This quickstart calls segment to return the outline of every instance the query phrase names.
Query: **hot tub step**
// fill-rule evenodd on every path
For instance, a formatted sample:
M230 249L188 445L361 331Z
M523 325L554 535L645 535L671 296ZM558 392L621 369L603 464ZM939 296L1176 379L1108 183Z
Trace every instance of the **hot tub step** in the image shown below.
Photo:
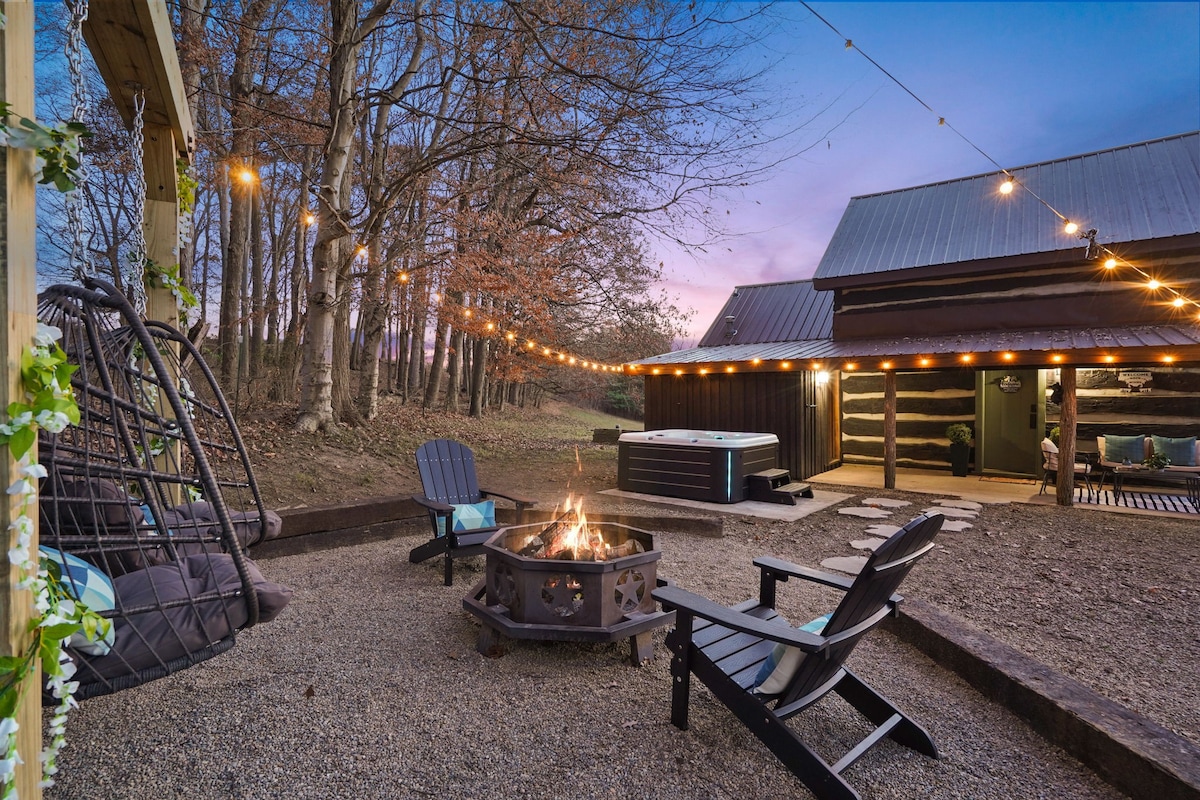
M797 497L813 498L813 494L809 484L791 481L789 471L784 469L771 469L748 475L749 500L795 505Z

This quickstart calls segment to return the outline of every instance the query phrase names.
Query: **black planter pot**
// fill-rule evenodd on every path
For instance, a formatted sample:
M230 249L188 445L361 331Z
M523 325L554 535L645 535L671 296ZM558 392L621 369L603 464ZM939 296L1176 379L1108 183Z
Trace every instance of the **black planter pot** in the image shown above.
M950 443L950 458L952 469L952 475L962 477L968 476L970 456L970 445L965 443Z

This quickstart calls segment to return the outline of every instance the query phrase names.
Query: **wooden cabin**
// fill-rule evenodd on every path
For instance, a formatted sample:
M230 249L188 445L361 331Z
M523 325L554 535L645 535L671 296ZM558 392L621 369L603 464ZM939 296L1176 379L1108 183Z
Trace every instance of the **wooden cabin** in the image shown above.
M852 199L812 280L737 287L697 348L654 356L629 366L646 377L646 427L748 430L775 433L780 439L780 465L803 478L844 462L884 464L888 441L884 398L893 397L893 465L949 470L948 423L964 422L974 430L974 473L1036 477L1041 466L1040 441L1062 412L1054 388L1069 370L1079 450L1095 450L1094 438L1107 432L1200 436L1200 131L1018 168ZM1014 192L1000 191L1006 178L1016 179Z

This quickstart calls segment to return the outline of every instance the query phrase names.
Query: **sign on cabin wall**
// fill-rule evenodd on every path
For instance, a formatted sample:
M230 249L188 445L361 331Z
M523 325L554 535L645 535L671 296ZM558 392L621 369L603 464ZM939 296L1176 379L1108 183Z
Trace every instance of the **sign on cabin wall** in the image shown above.
M1020 391L1022 385L1022 381L1018 376L1012 375L1004 375L999 381L999 388L1001 392L1008 393L1016 393Z
M1147 370L1140 370L1138 371L1121 371L1118 375L1118 382L1124 384L1121 388L1121 392L1132 393L1150 393L1151 387L1147 385L1153 383L1153 377L1151 372Z

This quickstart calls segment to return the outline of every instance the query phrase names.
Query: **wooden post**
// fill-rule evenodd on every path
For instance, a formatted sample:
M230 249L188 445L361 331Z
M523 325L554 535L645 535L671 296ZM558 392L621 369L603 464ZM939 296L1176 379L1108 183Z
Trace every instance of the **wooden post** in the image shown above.
M179 208L178 201L176 159L177 150L172 129L167 126L146 124L144 128L144 170L146 186L144 232L147 258L162 268L178 267ZM146 318L162 321L178 328L180 307L177 299L172 292L156 283L153 288L147 287Z
M32 344L36 326L35 178L33 152L6 147L0 157L0 300L6 321L0 336L4 357L0 372L0 409L25 396L20 381L20 361L23 350ZM10 103L13 114L34 118L33 34L34 8L33 2L5 2L6 25L0 29L0 101ZM40 798L41 709L41 668L33 671L16 714L18 724L17 749L24 763L16 768L15 787L20 798ZM7 583L0 591L0 616L4 639L0 654L8 656L24 652L32 641L27 629L33 606L29 591L16 589L21 574L4 558ZM0 524L7 538L6 550L16 544L8 526L22 513L26 497L15 502L13 497L5 494L0 513ZM17 466L6 447L0 455L0 483L6 490L17 478ZM35 534L30 546L36 551L36 499L28 511L34 522ZM16 124L11 116L7 124Z
M1056 489L1056 500L1058 505L1072 506L1074 499L1074 464L1076 448L1077 396L1077 381L1076 368L1072 366L1065 366L1060 369L1059 381L1062 388L1062 397L1059 426L1060 432Z
M896 489L897 431L897 378L894 370L888 369L884 371L884 475L883 488Z

